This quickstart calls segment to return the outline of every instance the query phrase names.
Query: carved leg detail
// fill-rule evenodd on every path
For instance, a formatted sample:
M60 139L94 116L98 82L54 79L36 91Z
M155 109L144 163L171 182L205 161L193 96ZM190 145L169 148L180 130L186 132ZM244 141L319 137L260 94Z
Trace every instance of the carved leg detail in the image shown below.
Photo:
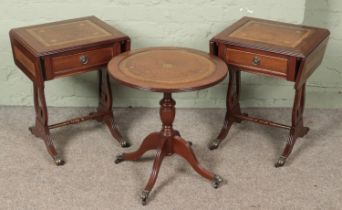
M42 137L44 141L48 151L51 156L54 160L56 165L58 166L66 164L65 163L65 162L57 153L55 147L53 143L53 140L51 136L49 135L45 135Z
M151 191L154 186L158 176L160 168L161 165L166 153L164 152L166 151L161 148L159 150L158 148L154 161L152 171L147 184L143 192L141 197L142 201L142 204L145 205L150 191ZM164 139L163 144L165 141Z
M45 130L39 124L34 127L30 127L30 130L34 136L41 138L44 142L46 146L48 152L53 159L54 159L55 163L57 166L64 165L65 162L64 161L58 154L53 143L53 140L49 132Z
M35 126L29 128L29 129L34 136L41 138L44 142L46 146L47 150L50 155L54 160L55 164L58 166L62 165L65 163L63 159L59 156L53 143L53 139L50 135L48 125L48 115L45 98L44 90L44 86L42 85L38 88L34 83L33 87L34 93L34 103L36 115L36 119Z
M99 105L97 111L100 112L107 113L102 119L109 129L113 137L119 142L122 147L128 147L130 146L129 142L125 141L118 130L114 117L112 113L112 95L109 78L108 74L106 70L100 70L98 71L99 79Z
M286 145L282 154L279 158L275 165L275 167L280 167L284 165L287 159L292 151L294 145L296 141L296 138L294 130L293 130L289 132L291 133L290 134L287 140Z
M177 154L184 158L192 167L195 171L203 177L212 181L215 179L215 174L214 174L206 169L202 166L201 166L196 157L193 151L189 145L188 142L183 139L179 137L174 137L173 144L173 152Z
M233 119L229 117L229 113L227 111L225 119L224 124L217 138L208 144L208 148L211 150L217 149L222 141L223 141L228 134L229 131L234 121Z
M291 153L298 137L302 137L306 135L309 130L309 128L308 127L304 127L303 120L303 116L305 101L305 83L302 87L296 90L295 98L292 113L292 126L290 130L290 134L288 138L287 142L282 154L278 160L275 165L275 167L280 167L284 165L287 159Z
M305 105L305 94L306 84L303 84L303 86L301 90L301 97L299 111L298 116L299 114L299 121L297 127L298 138L299 137L303 137L308 133L309 129L308 127L304 127L303 118L304 109Z
M241 114L240 104L239 103L240 91L241 75L240 71L231 66L229 66L229 78L228 89L226 99L226 113L225 117L224 124L217 138L216 139L209 143L208 148L211 150L217 149L222 141L225 139L228 134L231 127L234 122L240 123L242 121L239 119L234 118L234 114Z
M113 137L120 143L121 147L129 147L130 145L130 143L128 141L124 140L119 131L118 130L117 124L115 123L114 118L112 114L108 114L108 115L104 117L103 122L106 124L110 131Z
M163 142L159 139L161 139L161 136L159 132L154 132L156 133L152 133L145 138L139 148L139 149L134 152L128 153L124 153L121 155L117 156L117 158L115 162L118 163L124 160L133 160L131 161L137 160L145 153L150 150L156 149L160 147Z

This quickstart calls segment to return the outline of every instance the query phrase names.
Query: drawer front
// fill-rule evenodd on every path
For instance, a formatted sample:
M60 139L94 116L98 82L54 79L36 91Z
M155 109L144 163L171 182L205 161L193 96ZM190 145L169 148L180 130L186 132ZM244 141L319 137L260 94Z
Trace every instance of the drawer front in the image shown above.
M99 49L80 52L72 54L56 56L52 57L47 67L50 71L53 76L52 77L72 74L92 69L92 68L107 64L114 55L114 51L113 47L103 48Z
M273 75L277 76L286 77L288 70L288 59L283 57L279 57L266 54L249 52L235 49L228 48L227 51L226 58L228 63L250 71L260 72L260 73Z

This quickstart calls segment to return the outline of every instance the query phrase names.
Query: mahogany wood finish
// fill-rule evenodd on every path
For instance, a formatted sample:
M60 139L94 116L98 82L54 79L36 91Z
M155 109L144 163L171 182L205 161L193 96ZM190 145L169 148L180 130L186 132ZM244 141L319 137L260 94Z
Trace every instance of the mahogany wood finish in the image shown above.
M210 42L210 54L218 56L224 60L229 67L229 81L226 102L227 110L223 126L217 138L209 144L209 149L216 149L224 138L225 139L233 123L245 120L265 125L282 128L291 130L283 153L275 164L276 168L284 165L292 150L297 138L305 136L309 129L303 125L303 115L305 100L305 85L308 78L319 65L323 58L329 35L329 31L325 29L284 23L247 17L244 17L214 37ZM294 102L292 112L292 122L291 126L249 116L241 111L239 102L241 81L240 75L242 70L243 71L281 78L294 82L295 94Z
M130 153L124 153L118 156L115 163L118 163L124 160L137 160L146 152L150 150L157 150L155 157L151 174L149 179L141 195L142 203L145 205L149 194L155 183L164 157L176 154L184 158L198 174L207 179L212 181L213 187L217 188L222 181L221 177L205 169L198 161L191 147L192 143L183 139L178 131L173 129L172 125L175 117L175 102L172 97L171 93L176 92L199 89L211 86L223 80L227 73L227 67L224 62L214 56L196 50L181 48L148 48L124 53L114 58L109 62L108 67L110 74L114 79L123 84L131 87L164 93L164 97L160 102L160 116L162 124L162 128L160 132L154 132L148 135L143 141L138 150Z
M123 147L129 146L128 142L124 140L117 129L112 112L112 97L108 73L104 68L111 58L130 49L130 41L129 37L93 16L32 26L13 29L10 32L10 36L15 64L33 81L34 103L36 115L35 125L29 129L37 137L43 139L49 153L57 165L64 165L64 160L58 154L54 145L53 140L50 134L50 130L59 127L78 123L88 120L96 120L100 122L104 122L108 127L113 137L116 138ZM90 71L98 68L99 80L99 104L96 112L85 116L50 125L48 123L48 112L45 98L44 85L45 81L51 80L60 77L70 76Z

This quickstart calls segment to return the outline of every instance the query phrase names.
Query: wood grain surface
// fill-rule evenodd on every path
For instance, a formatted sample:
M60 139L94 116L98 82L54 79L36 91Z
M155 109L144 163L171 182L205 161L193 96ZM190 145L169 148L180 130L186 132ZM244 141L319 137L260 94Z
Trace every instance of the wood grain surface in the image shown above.
M234 45L235 46L243 47L277 53L284 55L294 56L303 58L312 52L319 43L329 36L329 31L321 28L286 23L262 19L247 17L243 17L238 21L225 29L214 37L213 37L211 41Z
M224 62L216 57L197 50L182 48L161 47L157 48L149 48L132 51L122 54L112 59L108 65L108 69L113 78L124 84L135 88L144 89L161 92L174 92L199 89L211 86L224 79L227 73L227 67Z
M94 16L88 16L90 17L85 17L49 23L43 24L12 29L10 33L12 37L25 46L33 55L40 56L63 52L88 46L89 47L128 39L128 36L126 35Z
M305 103L305 96L306 82L309 77L321 63L323 58L330 32L326 29L291 24L247 17L244 17L227 28L216 36L210 41L210 51L212 55L216 55L223 59L229 67L229 76L228 91L226 99L227 109L224 122L221 130L216 139L209 144L209 149L216 149L227 136L233 123L239 123L243 120L249 121L269 126L288 129L290 130L286 144L281 155L275 165L275 167L282 167L291 153L297 138L306 136L310 128L304 126L303 116ZM242 112L240 107L241 71L243 71L275 77L280 77L294 83L295 94L292 111L292 121L291 126L251 116Z

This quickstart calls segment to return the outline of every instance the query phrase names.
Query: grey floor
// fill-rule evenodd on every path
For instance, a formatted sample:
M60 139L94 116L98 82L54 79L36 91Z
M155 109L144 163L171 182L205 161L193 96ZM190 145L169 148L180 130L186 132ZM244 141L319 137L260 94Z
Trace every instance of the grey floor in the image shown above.
M139 196L146 183L152 167L153 152L147 153L142 161L134 162L124 162L118 165L113 164L116 155L122 152L135 150L147 134L160 129L158 109L115 109L114 112L122 134L134 144L131 148L121 149L104 126L94 121L57 129L52 131L56 146L66 160L66 165L59 167L54 165L45 149L44 143L31 135L27 128L34 121L33 107L0 107L0 209L129 209L310 209L342 209L342 110L307 109L305 113L305 122L311 129L308 135L298 141L291 157L284 168L274 168L273 165L281 152L288 132L282 129L270 128L246 122L233 126L229 135L218 150L212 151L207 150L207 143L216 136L220 129L225 110L221 109L178 109L175 122L175 126L181 133L184 138L193 142L193 148L199 160L204 166L223 177L226 182L218 189L213 189L208 181L196 174L180 157L172 156L164 160L157 182L150 196L148 205L144 207L140 204ZM247 109L249 113L283 122L290 122L290 109ZM93 109L79 108L50 108L50 123L87 113Z

